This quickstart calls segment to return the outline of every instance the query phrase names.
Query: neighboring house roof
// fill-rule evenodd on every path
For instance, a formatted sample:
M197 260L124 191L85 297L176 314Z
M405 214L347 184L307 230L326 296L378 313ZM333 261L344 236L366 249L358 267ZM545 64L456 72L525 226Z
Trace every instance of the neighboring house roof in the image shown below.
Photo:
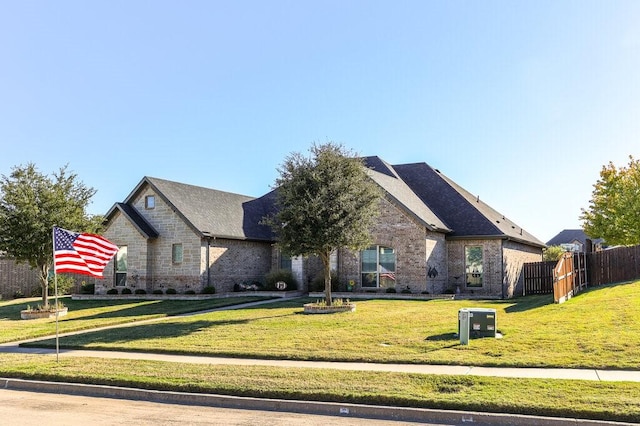
M557 234L557 235L547 242L547 246L555 246L563 244L572 244L577 242L585 246L586 244L586 240L591 238L585 234L585 232L581 229L566 229ZM600 244L605 241L602 239L595 239L591 241L594 244Z
M506 238L544 248L544 243L498 212L444 175L438 170L432 168L425 163L419 163L399 165L390 165L375 157L369 157L364 160L367 166L386 175L403 181L435 216L440 220L444 227L452 230L446 237L450 239L462 238L466 239L477 238Z
M274 237L270 228L260 223L265 214L270 211L272 194L257 198L186 184L145 176L123 203L127 206L147 184L153 189L157 196L161 197L194 231L204 236L224 238L273 241Z

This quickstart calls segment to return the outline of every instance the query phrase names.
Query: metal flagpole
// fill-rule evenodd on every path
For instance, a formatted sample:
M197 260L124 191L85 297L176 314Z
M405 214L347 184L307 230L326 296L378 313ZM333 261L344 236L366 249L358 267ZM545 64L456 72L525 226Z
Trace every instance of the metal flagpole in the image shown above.
M54 291L55 295L56 329L56 361L59 362L59 327L58 323L59 313L58 299L57 278L57 274L55 271L55 266L54 268Z
M56 328L56 361L59 362L59 327L58 323L59 313L58 301L57 278L57 274L55 266L55 225L53 231L53 256L54 266L53 264L54 272L54 295L55 305L54 310L55 308Z

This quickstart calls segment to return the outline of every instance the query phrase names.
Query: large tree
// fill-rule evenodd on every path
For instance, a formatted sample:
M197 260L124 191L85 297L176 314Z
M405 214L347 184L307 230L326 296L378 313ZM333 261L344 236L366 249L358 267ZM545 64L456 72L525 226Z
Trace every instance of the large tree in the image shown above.
M76 174L68 172L66 165L50 176L40 173L34 164L30 163L25 166L14 167L9 176L2 175L0 182L0 249L20 263L26 263L38 270L42 291L43 306L48 307L49 273L53 265L53 248L52 235L54 226L76 231L95 232L100 224L100 217L90 217L86 212L86 208L96 191L79 182Z
M278 244L283 252L292 256L317 256L321 259L324 271L325 297L327 305L332 305L331 290L330 257L332 252L340 248L359 250L366 248L371 242L370 229L377 214L381 192L379 188L368 176L362 160L340 145L329 142L321 145L313 144L309 151L310 155L306 157L299 153L290 154L279 169L280 176L276 181L278 211L267 222L271 225L278 237Z
M640 244L640 161L630 156L628 166L618 168L611 162L603 167L600 173L600 179L596 182L588 208L582 210L583 229L588 236L595 238L603 238L608 245L635 245Z

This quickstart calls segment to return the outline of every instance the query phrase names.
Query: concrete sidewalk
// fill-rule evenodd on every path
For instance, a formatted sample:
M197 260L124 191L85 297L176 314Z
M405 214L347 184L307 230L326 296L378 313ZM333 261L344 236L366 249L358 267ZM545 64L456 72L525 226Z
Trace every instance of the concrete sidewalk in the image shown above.
M182 363L209 364L214 365L255 365L294 368L311 368L362 371L376 371L444 375L463 375L521 378L564 379L576 380L640 382L640 371L620 370L543 368L509 368L445 365L368 363L353 362L307 361L254 359L223 357L178 355L149 353L114 351L74 350L60 349L59 357L83 357L149 360ZM0 344L0 352L50 355L56 353L55 349L31 348L23 348L16 343Z

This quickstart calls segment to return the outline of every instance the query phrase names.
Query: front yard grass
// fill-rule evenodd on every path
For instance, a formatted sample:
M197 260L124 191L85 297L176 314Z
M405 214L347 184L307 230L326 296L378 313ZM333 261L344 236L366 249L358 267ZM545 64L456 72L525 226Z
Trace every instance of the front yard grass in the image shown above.
M99 384L169 391L209 393L252 397L290 399L440 409L491 412L601 420L640 422L640 383L498 378L470 376L447 376L381 372L341 371L326 369L284 368L253 366L182 364L150 361L63 357L56 363L55 356L0 354L0 377L14 377L27 379Z
M73 300L68 297L61 297L60 301L69 308L68 315L59 318L58 324L60 333L77 331L171 316L243 303L269 299L258 297L241 297L215 298L192 301L170 300L149 300L145 301L127 300ZM0 343L31 339L56 334L55 319L21 320L20 311L30 306L34 307L41 303L41 298L31 298L0 301Z
M218 356L397 363L418 363L521 367L556 367L612 369L640 369L640 282L591 289L561 305L553 304L550 296L531 296L507 301L442 301L365 300L357 301L357 312L325 315L304 315L302 305L306 300L286 300L251 308L167 319L161 322L60 338L60 347L73 348L161 352ZM461 346L456 335L458 310L463 307L495 308L502 338L471 339L469 346ZM55 343L51 340L36 344L52 347Z
M507 301L416 301L382 300L357 301L357 312L326 315L303 315L302 299L280 301L244 309L206 313L60 338L61 347L95 349L144 351L225 356L383 362L432 363L497 366L595 368L606 369L640 369L640 281L590 289L561 305L553 304L550 296L531 296ZM0 354L0 376L125 386L151 389L213 393L271 398L304 399L431 408L469 410L640 422L640 383L498 378L467 376L436 376L411 374L227 365L223 366L67 357L55 363L55 356ZM80 329L168 314L185 308L154 302L99 302L97 307L85 302L69 303L70 313L59 321L61 330ZM457 311L463 307L495 308L502 339L471 339L469 346L461 346L454 334L457 330ZM52 334L55 320L20 321L16 319L14 302L0 302L0 341L23 339L37 330L36 335ZM54 347L55 341L51 339L37 344Z

